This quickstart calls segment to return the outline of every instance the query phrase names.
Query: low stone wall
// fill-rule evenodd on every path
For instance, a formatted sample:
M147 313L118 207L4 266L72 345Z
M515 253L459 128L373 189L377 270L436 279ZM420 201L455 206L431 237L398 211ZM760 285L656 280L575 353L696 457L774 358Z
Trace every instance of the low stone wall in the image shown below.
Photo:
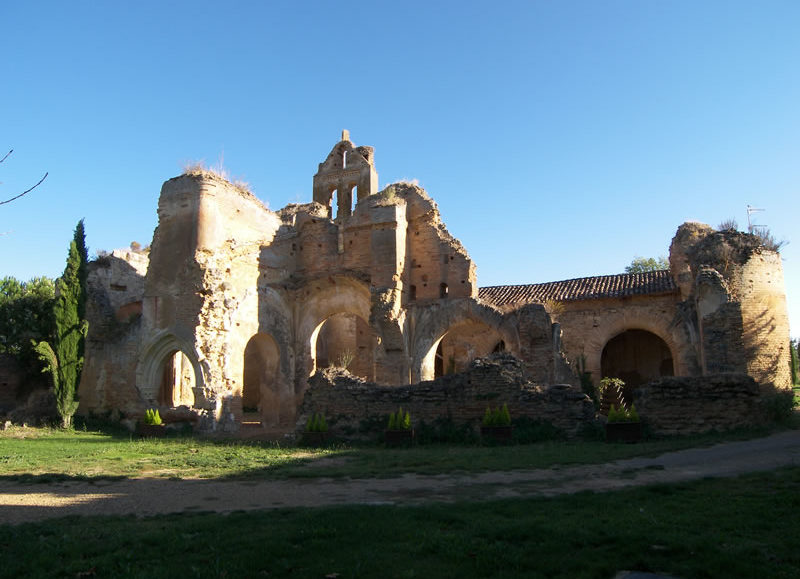
M647 383L634 391L634 403L638 412L653 433L667 435L700 433L712 430L728 430L740 427L751 427L764 423L764 415L761 409L758 383L748 375L737 373L725 373L698 377L666 377Z
M297 433L301 433L312 413L323 413L328 420L331 432L338 436L357 438L363 421L381 421L400 407L410 412L413 425L423 421L429 423L439 418L449 417L456 423L472 423L478 429L487 406L496 407L507 403L512 419L524 416L548 422L570 435L574 435L583 424L591 422L594 417L594 408L590 399L582 393L567 385L540 386L526 381L520 362L508 354L499 354L475 360L468 371L409 386L381 386L361 380L340 369L328 369L318 372L311 378L298 414Z

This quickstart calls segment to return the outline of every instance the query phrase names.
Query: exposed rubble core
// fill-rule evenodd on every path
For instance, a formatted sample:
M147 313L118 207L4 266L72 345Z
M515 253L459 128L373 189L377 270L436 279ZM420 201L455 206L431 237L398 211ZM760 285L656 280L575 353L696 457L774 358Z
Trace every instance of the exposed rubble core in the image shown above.
M80 393L80 412L115 412L118 416L138 417L149 407L162 408L162 415L181 417L203 432L237 432L243 427L291 433L303 418L309 378L327 367L341 367L360 380L355 400L420 395L451 375L462 376L449 386L448 400L456 401L483 388L477 380L465 391L471 373L487 372L472 361L503 351L518 359L519 381L547 392L551 384L565 384L581 400L576 364L596 381L607 375L622 377L634 388L664 376L698 376L733 371L749 373L762 388L788 388L788 325L779 255L760 246L753 236L691 223L681 225L672 243L669 271L579 279L554 283L477 289L476 268L462 244L448 233L435 202L417 185L397 182L379 191L372 147L355 147L346 131L314 175L312 201L271 211L247 191L210 172L197 171L168 180L161 189L157 225L149 255L118 251L92 264L90 277L89 338ZM465 416L475 408L448 402L450 411Z

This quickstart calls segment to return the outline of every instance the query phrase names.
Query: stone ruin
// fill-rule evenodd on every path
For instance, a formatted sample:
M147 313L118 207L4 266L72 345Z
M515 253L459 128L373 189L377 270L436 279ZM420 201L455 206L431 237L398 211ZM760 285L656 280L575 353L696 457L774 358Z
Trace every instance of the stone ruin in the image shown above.
M134 420L148 407L158 407L166 420L190 421L199 432L292 433L311 411L342 414L383 413L400 398L421 417L448 412L465 420L480 418L486 403L476 404L482 391L501 392L497 401L533 417L546 416L570 432L590 417L579 384L578 369L595 382L604 376L618 376L627 382L631 397L646 385L651 390L666 377L701 378L735 372L753 377L760 393L790 388L788 323L780 256L759 244L756 236L690 223L681 225L672 241L669 270L585 278L533 285L477 287L476 268L463 245L447 231L435 202L421 187L399 182L379 190L372 147L355 147L346 131L313 176L312 202L271 211L246 190L210 172L198 171L165 181L158 204L158 222L149 254L119 250L91 264L88 344L80 391L80 413L108 413ZM502 351L517 359L516 374L501 387L484 376L489 366L472 363ZM351 378L347 387L324 387L326 367L346 367Z

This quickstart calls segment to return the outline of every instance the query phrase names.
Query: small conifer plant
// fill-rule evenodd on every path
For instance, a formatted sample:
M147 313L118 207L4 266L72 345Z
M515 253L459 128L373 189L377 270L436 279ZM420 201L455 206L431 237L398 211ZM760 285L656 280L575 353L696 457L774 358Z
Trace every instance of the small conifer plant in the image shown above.
M482 422L483 426L489 427L506 426L511 426L511 419L509 410L505 402L502 407L497 407L493 409L489 407L486 408Z
M145 410L145 425L162 425L162 420L158 409L151 408Z
M323 414L318 413L314 413L309 421L307 422L306 427L306 432L328 432L328 426L325 418Z
M401 406L396 413L390 413L387 426L387 430L411 430L411 421L409 411L404 412Z

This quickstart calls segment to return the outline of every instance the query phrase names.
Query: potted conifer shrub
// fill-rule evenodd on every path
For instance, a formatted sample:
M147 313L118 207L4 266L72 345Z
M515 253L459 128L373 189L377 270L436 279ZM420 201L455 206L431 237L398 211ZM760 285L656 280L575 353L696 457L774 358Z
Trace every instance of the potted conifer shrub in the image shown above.
M397 413L390 413L387 426L384 432L384 440L387 446L397 446L410 445L413 441L414 435L414 431L411 426L410 413L399 408Z
M150 408L145 410L145 415L143 421L140 421L138 425L138 429L140 436L148 438L155 437L163 437L166 433L166 428L163 423L158 409L154 408Z
M503 404L503 406L492 409L487 407L482 421L481 430L481 436L485 440L497 443L507 443L511 442L513 435L513 428L511 424L511 419L507 404Z
M304 444L311 446L325 446L329 440L328 424L323 414L318 413L314 413L311 418L307 423L302 439Z
M633 404L629 410L623 404L618 408L612 404L609 410L605 429L607 442L621 442L632 443L640 441L642 437L642 425L638 413Z

